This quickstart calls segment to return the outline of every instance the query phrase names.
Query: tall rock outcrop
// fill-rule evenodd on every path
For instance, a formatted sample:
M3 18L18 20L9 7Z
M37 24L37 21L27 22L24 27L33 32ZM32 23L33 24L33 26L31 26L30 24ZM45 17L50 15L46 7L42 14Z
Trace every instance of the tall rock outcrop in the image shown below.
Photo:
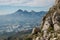
M32 40L60 40L60 0L55 0L55 5L54 3L53 7L50 8L48 12L43 18L40 28L40 29L41 30L36 33L36 31L34 31L35 30L40 30L34 28L33 32L32 31L31 37L32 35Z

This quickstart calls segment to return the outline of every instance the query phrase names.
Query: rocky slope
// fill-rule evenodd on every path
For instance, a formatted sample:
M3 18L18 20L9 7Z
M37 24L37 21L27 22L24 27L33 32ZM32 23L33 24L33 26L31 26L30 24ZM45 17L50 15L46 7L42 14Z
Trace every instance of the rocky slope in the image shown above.
M41 29L37 28L34 28L31 35L29 35L29 37L25 40L29 39L27 40L60 40L60 0L55 0L55 5L54 3L53 7L50 8L48 12L43 18L40 28Z

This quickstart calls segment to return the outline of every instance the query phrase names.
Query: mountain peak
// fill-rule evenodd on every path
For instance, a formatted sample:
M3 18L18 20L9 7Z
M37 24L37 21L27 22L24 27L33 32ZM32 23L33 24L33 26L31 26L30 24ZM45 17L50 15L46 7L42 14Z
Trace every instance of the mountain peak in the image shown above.
M32 10L31 12L36 12Z
M16 11L18 12L22 12L24 11L20 9L18 10Z

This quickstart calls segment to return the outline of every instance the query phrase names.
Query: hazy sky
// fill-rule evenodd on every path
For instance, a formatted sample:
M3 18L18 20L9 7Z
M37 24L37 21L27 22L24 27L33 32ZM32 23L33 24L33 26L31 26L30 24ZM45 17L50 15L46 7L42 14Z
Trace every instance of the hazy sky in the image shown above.
M3 15L12 13L18 10L19 9L31 11L31 10L38 11L45 11L49 9L54 3L54 0L0 0L0 15Z

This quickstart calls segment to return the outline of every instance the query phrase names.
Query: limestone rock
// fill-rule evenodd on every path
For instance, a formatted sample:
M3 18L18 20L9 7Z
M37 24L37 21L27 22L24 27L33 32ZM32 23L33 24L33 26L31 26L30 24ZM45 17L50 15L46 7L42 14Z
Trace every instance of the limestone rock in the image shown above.
M36 40L40 40L40 37L37 37Z
M40 31L39 28L34 28L32 32L32 34L34 34L33 38L31 39L36 40L60 40L60 0L56 0L55 2L55 6L54 4L53 7L50 8L47 14L43 17L42 22L40 27ZM35 36L35 37L34 38L34 36Z
M55 0L55 4L58 4L60 1L60 0Z
M33 28L32 33L32 34L36 34L41 31L40 30L39 28Z

